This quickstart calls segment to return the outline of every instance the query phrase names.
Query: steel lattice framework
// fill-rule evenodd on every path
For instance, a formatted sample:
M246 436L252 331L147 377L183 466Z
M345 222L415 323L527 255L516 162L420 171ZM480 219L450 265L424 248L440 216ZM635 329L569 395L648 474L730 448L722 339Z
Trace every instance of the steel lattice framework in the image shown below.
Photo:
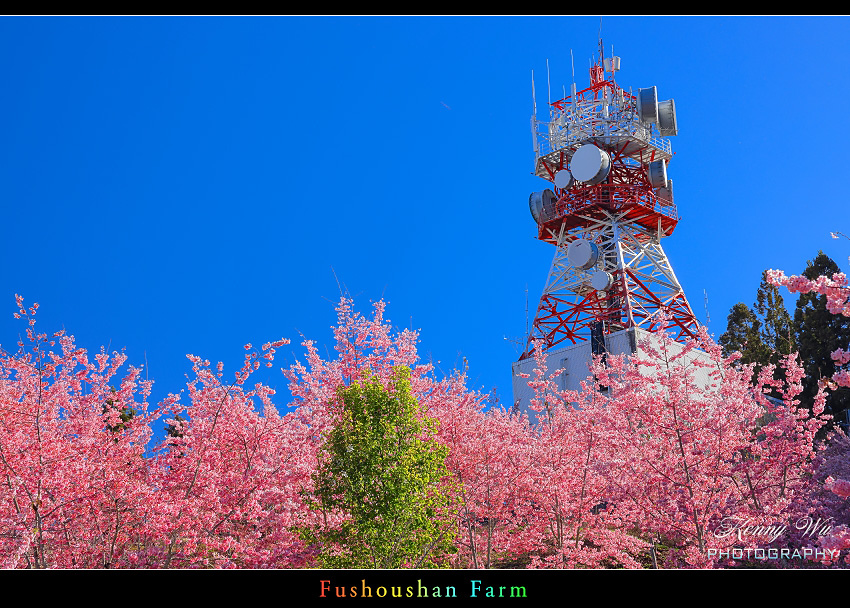
M675 110L671 101L665 102L668 114L659 118L655 88L640 90L637 96L619 87L612 79L620 58L603 60L600 51L600 62L590 68L590 87L565 98L550 104L549 122L532 117L535 154L535 175L554 183L547 202L531 209L538 223L538 238L557 247L522 359L531 357L534 342L542 341L544 351L566 341L573 343L589 339L592 328L601 326L605 334L637 326L650 331L671 330L680 342L695 336L699 327L660 241L673 232L679 220L672 194L672 181L666 178L666 166L673 157L670 142L660 134L676 135ZM603 178L581 182L571 178L568 184L557 185L556 175L572 170L571 159L580 148L591 145L604 152L601 157L610 161ZM567 252L570 244L581 239L593 244L599 253L591 267L579 268L570 262ZM609 273L610 280L601 290L590 283L594 273ZM662 310L668 322L663 328L658 320ZM610 68L611 80L605 80L605 70Z

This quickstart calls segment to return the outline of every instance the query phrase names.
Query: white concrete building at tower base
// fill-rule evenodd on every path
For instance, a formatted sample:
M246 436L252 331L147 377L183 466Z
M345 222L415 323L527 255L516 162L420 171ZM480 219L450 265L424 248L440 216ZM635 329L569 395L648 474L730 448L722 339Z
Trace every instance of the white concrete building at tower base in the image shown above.
M550 350L545 355L548 376L557 370L564 370L553 379L561 390L581 390L581 382L590 379L591 344L589 340ZM531 357L512 363L513 411L527 414L532 422L536 419L537 413L530 408L530 404L535 392L528 386L528 382L535 379L534 370L537 362ZM610 355L628 354L646 354L646 350L642 346L647 341L656 347L660 339L659 335L640 328L631 328L605 335L605 350ZM707 387L711 384L710 367L695 367L695 379L698 386ZM709 355L702 350L692 349L685 357L681 365L699 358L706 362L710 360ZM685 345L672 341L673 356L685 350ZM519 374L528 374L529 378L523 378Z

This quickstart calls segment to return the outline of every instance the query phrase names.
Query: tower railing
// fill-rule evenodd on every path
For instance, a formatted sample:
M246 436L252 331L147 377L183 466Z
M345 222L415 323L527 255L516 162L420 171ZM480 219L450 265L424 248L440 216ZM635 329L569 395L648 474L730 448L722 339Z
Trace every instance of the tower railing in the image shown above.
M550 122L533 119L535 142L535 162L556 152L591 139L604 141L606 137L629 138L640 141L654 148L666 156L673 155L670 139L654 136L651 127L635 120L604 118L600 117L596 119L562 123L559 119Z
M679 218L676 206L671 202L663 201L642 186L630 186L606 184L600 184L561 198L556 203L557 216L561 217L565 215L578 212L592 205L597 205L612 209L621 209L631 205L639 205L656 213L677 221Z

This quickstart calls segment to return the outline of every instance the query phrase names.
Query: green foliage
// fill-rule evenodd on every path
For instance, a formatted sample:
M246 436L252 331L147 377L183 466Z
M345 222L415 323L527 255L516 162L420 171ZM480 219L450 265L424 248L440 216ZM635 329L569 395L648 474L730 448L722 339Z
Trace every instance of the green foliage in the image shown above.
M727 330L718 340L726 357L736 351L741 353L741 363L755 363L753 378L754 380L763 366L770 364L775 366L774 377L779 380L784 380L784 372L780 365L781 360L796 349L791 319L778 288L768 282L765 271L756 294L756 300L752 309L741 303L734 305L727 318Z
M338 390L339 411L336 424L327 434L318 469L313 477L314 493L311 506L322 512L324 525L304 531L304 539L321 545L320 565L331 568L367 568L434 567L442 564L447 554L454 553L454 509L450 474L445 464L448 448L436 441L437 421L425 415L411 392L408 368L395 368L391 385L385 388L378 377L365 374L362 379Z
M765 347L761 339L760 333L761 323L755 314L746 304L739 302L733 306L727 318L727 331L720 336L718 342L722 348L723 353L726 357L734 352L740 352L742 356L742 363L762 362L765 352Z
M831 353L840 348L845 348L850 340L850 319L830 313L826 307L826 296L815 293L802 293L797 300L793 321L786 308L778 288L767 282L765 272L757 292L756 299L752 309L741 303L734 305L727 319L727 330L718 340L725 356L737 351L742 354L741 363L755 363L754 378L763 366L771 364L775 365L774 378L784 381L784 371L778 363L786 355L797 351L806 374L803 383L803 391L799 396L802 406L812 409L820 380L833 376L836 369ZM830 276L839 271L838 265L821 251L814 260L808 261L803 275L811 280L823 275ZM850 406L850 389L838 388L829 394L826 411L842 422L846 417L846 411ZM830 428L824 427L821 436Z
M793 334L792 321L778 287L768 282L766 270L762 275L761 283L758 289L754 311L761 320L761 341L770 352L769 363L778 365L782 358L796 350L796 342Z
M168 437L176 439L181 439L185 436L184 431L184 423L187 421L177 413L174 418L172 423L166 425L165 430ZM182 459L186 453L181 447L177 457ZM171 448L176 448L172 444Z
M799 348L800 360L806 372L806 377L803 382L803 391L800 396L801 404L811 409L820 379L831 377L836 371L835 363L831 357L831 353L840 348L846 348L850 340L850 318L832 314L826 309L826 296L815 293L804 293L799 296L796 306L793 324ZM802 275L811 280L823 275L830 276L840 271L836 263L821 251L815 259L807 262L807 266ZM846 410L850 407L850 389L842 387L832 392L827 401L827 412L839 419L844 419Z
M166 432L169 437L178 438L182 438L184 435L182 428L183 428L181 423L186 421L178 413L174 419L175 424L168 424L165 428Z
M137 412L131 407L125 405L118 409L114 398L107 398L102 408L103 413L108 414L113 410L118 410L120 422L114 425L107 423L106 427L113 435L121 432L127 428L127 424L134 418ZM114 387L110 387L113 395L117 395L117 391Z

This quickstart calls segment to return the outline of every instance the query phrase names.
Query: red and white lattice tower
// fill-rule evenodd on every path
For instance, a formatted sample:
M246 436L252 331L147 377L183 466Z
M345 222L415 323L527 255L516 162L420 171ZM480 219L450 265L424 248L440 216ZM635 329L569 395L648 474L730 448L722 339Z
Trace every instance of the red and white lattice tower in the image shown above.
M635 343L641 336L662 330L671 331L679 343L697 335L698 324L660 241L673 233L679 219L667 170L673 155L668 137L677 134L674 100L658 101L655 87L639 89L634 93L615 83L620 57L603 58L600 45L600 59L590 69L590 87L577 91L573 83L570 96L550 104L548 122L532 116L536 175L552 183L551 187L530 196L530 209L538 229L537 238L555 246L555 255L524 350L514 369L515 408L519 406L517 375L527 370L536 342L548 353L559 351L566 356L549 365L550 370L571 363L576 375L580 375L574 360L579 359L586 373L591 353L636 352ZM658 322L662 312L667 319L665 328ZM616 336L631 333L616 346Z

